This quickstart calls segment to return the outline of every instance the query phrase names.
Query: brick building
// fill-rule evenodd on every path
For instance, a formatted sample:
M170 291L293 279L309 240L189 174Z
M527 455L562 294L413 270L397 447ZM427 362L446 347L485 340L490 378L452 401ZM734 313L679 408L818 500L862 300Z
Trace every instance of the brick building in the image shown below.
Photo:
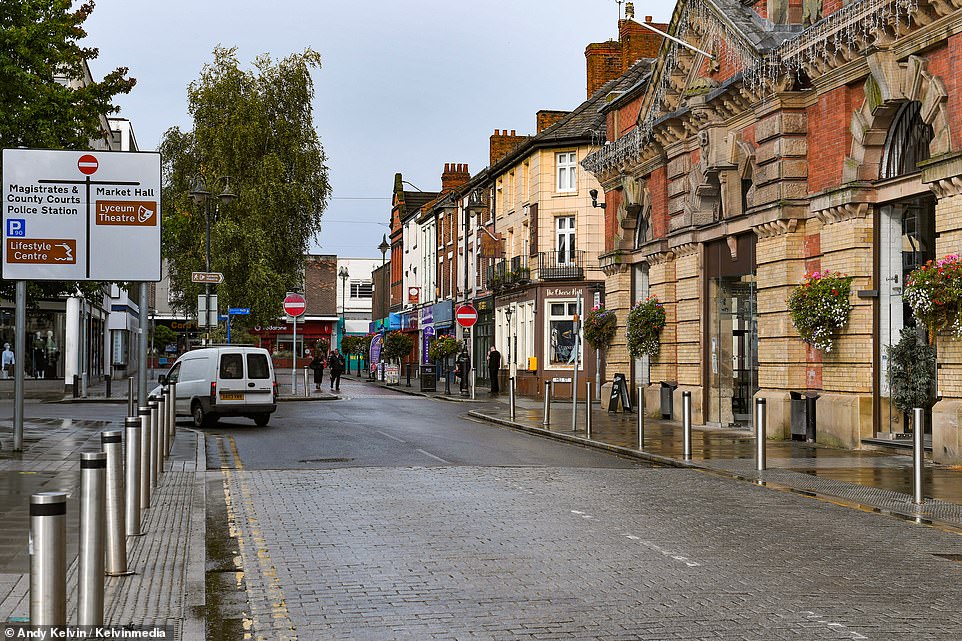
M678 3L667 31L691 47L665 40L650 79L606 104L609 143L583 162L605 187L607 246L601 258L606 270L608 306L616 309L622 329L629 306L652 293L665 303L668 316L660 353L651 361L648 407L659 411L660 381L676 384L674 409L677 417L681 391L692 392L694 422L721 425L749 423L753 399L767 398L769 437L790 436L792 392L817 392L818 442L848 447L907 431L903 414L891 403L886 350L903 328L918 326L901 295L907 273L927 260L959 251L962 234L962 87L955 66L962 56L962 2L878 0L789 1L689 0ZM823 354L800 340L789 316L786 300L805 274L818 270L840 271L853 277L851 314L832 351ZM932 414L933 457L938 461L959 462L962 403L962 343L938 335L938 398ZM631 368L636 382L647 382L645 363L630 361L623 342L610 352L609 366Z

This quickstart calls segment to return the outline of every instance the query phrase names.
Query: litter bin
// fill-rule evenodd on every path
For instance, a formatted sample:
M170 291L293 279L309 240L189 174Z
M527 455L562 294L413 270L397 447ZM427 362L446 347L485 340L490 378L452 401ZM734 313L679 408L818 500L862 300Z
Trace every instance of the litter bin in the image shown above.
M673 415L673 391L679 386L674 382L669 382L661 381L660 404L662 419L670 420Z
M813 392L798 392L790 391L791 435L792 440L815 442L817 421L816 410L816 401L820 396Z
M436 366L433 364L422 364L420 367L420 390L424 392L432 392L436 391Z

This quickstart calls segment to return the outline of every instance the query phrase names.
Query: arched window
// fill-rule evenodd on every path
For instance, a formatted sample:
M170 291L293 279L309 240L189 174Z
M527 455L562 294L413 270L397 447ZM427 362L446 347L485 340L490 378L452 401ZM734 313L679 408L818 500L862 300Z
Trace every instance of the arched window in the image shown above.
M932 127L921 119L921 103L917 101L909 101L901 107L888 133L884 153L880 179L887 179L917 172L919 163L929 158L929 145L933 137Z

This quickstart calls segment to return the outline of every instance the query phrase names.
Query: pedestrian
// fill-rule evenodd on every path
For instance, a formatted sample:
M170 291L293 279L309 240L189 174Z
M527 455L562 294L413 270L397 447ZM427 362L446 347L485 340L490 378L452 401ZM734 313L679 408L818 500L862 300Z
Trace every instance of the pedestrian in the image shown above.
M488 352L488 364L489 378L491 382L491 394L498 394L500 391L499 380L499 376L501 365L501 355L493 345Z
M4 379L8 379L14 370L15 360L14 352L10 348L10 344L5 342L4 349L0 358L0 366L2 366L2 375Z
M319 352L316 352L313 359L309 364L309 368L313 370L314 378L315 390L320 390L323 382L324 372L326 365L323 355Z
M331 371L330 378L331 391L339 391L340 378L345 366L345 361L336 348L331 353L328 363Z

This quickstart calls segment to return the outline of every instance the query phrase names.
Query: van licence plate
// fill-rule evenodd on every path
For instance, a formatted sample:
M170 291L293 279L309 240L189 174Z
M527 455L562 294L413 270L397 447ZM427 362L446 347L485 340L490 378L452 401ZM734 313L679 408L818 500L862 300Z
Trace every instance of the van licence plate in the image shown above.
M239 393L221 392L220 396L221 400L244 400L244 393Z

